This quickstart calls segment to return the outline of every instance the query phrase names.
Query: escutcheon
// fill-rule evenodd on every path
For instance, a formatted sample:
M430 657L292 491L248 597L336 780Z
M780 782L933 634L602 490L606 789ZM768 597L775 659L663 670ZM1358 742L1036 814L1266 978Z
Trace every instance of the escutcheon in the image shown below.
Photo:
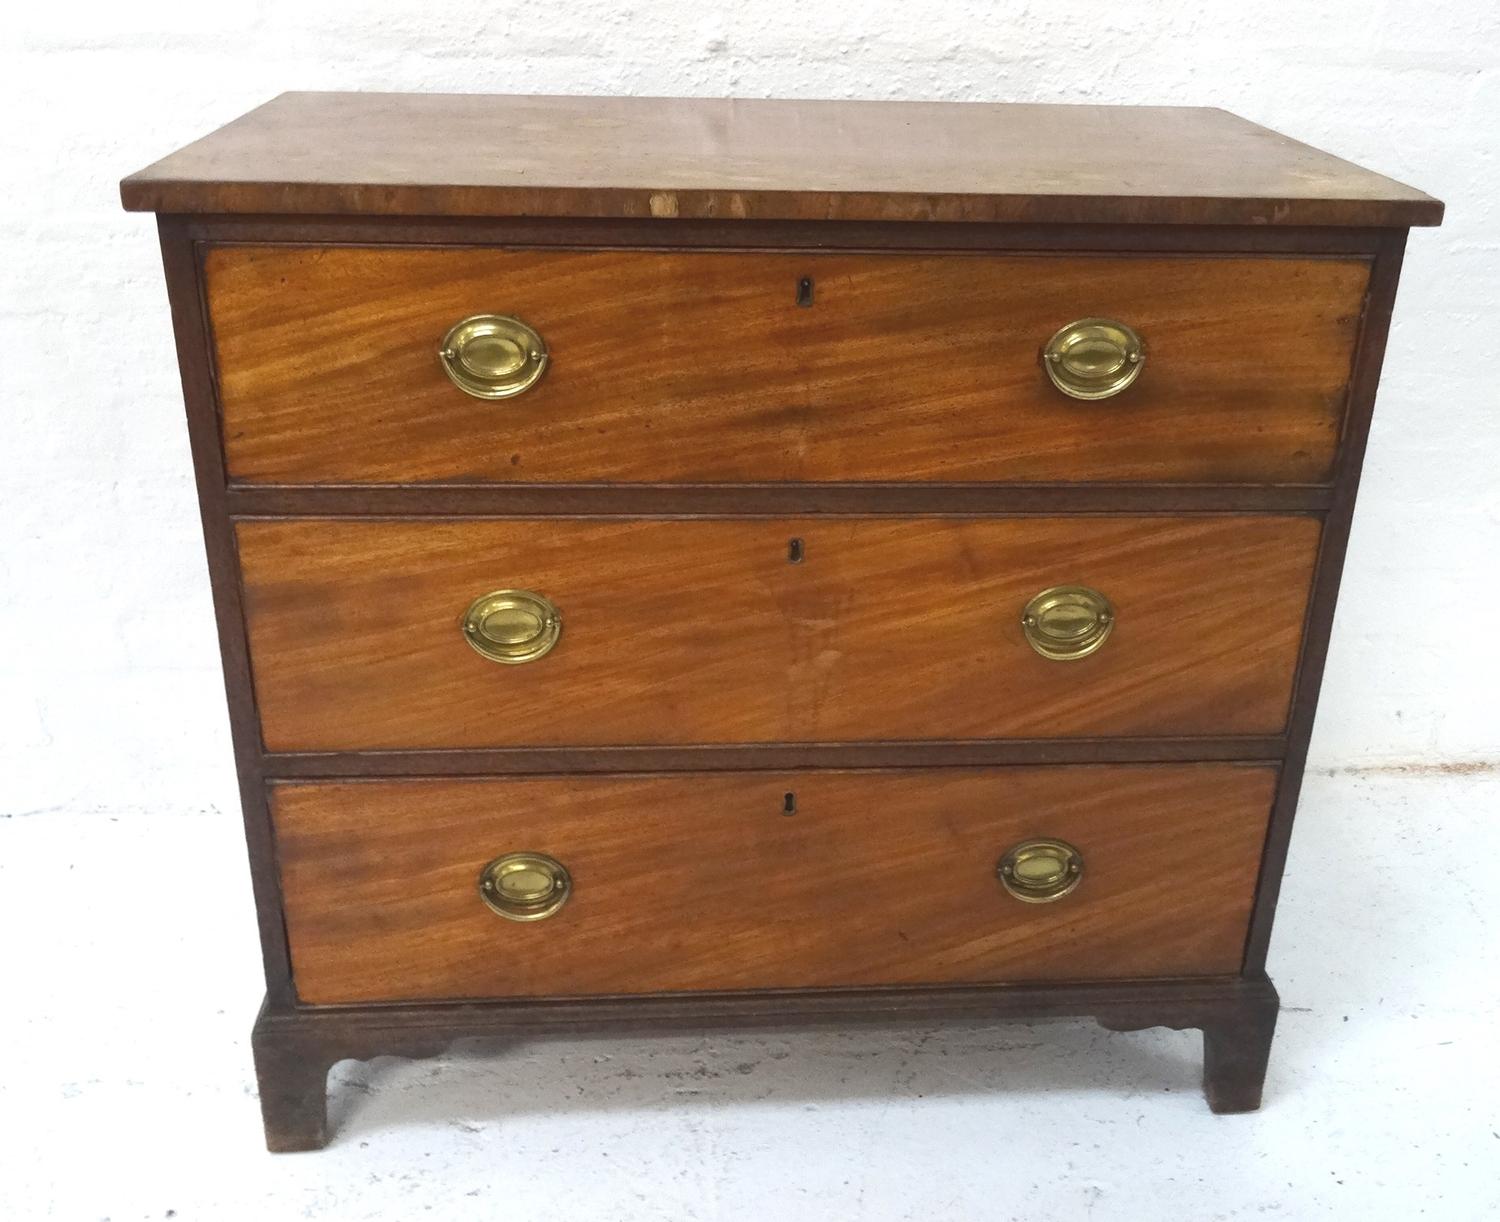
M481 399L497 400L517 396L535 385L545 372L549 359L546 345L539 333L516 317L484 314L464 318L449 330L440 344L439 357L445 373L465 393Z
M537 921L554 915L567 901L571 893L571 878L565 866L553 857L535 852L514 852L495 858L484 866L479 875L479 894L484 903L496 914L509 920L521 922Z
M1084 586L1055 586L1040 592L1026 604L1021 619L1024 634L1032 649L1045 659L1062 661L1083 659L1098 650L1109 636L1115 623L1114 609L1106 596L1094 589Z
M1066 325L1053 335L1044 349L1043 364L1054 386L1070 397L1082 400L1099 400L1119 394L1134 382L1143 368L1145 356L1143 343L1138 333L1124 323L1105 318L1084 318Z
M463 617L462 626L463 635L473 649L489 660L510 665L527 663L542 658L554 648L560 638L561 628L560 611L547 597L531 591L509 589L491 592L474 600Z
M1031 839L1013 846L1001 859L996 868L997 877L1006 891L1015 898L1027 903L1047 903L1061 899L1077 887L1083 875L1083 858L1078 849L1064 841L1052 839Z

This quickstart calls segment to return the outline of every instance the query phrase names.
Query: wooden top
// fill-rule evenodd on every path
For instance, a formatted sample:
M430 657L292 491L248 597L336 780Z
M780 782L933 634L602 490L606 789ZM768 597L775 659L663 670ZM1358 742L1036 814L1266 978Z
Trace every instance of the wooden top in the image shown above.
M506 216L792 220L1399 226L1439 224L1444 205L1421 192L1219 110L1199 108L289 92L122 182L122 201L128 210L187 213L501 217Z

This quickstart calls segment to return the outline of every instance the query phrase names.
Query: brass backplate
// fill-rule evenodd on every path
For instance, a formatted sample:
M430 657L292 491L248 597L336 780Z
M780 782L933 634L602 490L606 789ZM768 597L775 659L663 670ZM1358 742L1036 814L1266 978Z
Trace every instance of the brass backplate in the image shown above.
M1013 846L1001 859L996 868L997 877L1006 891L1017 899L1027 903L1048 903L1062 898L1076 888L1083 875L1083 858L1078 849L1064 841L1052 839L1031 839Z
M1048 660L1065 661L1082 659L1097 651L1109 636L1115 623L1115 612L1108 598L1097 590L1084 586L1055 586L1040 592L1025 605L1021 618L1024 635L1033 650Z
M1132 384L1141 373L1145 358L1144 346L1140 336L1126 324L1106 318L1084 318L1066 325L1053 335L1044 349L1043 364L1053 384L1067 396L1082 400L1099 400L1118 394Z
M535 661L550 652L561 638L560 610L545 596L528 590L506 589L492 592L475 599L463 616L462 631L470 646L487 659L503 664L514 665Z
M511 316L482 314L465 318L450 328L439 346L439 358L446 375L465 393L481 399L498 400L519 395L536 384L546 370L549 360L548 348L539 333L519 319Z
M521 922L538 921L554 915L567 901L571 893L571 877L563 864L549 855L533 852L513 852L493 859L482 868L479 878L479 894L484 903L495 913L509 920Z

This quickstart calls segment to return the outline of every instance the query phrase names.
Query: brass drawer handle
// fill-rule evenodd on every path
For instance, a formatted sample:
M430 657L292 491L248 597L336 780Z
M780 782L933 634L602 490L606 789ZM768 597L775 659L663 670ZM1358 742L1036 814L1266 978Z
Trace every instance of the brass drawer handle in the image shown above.
M560 611L548 598L532 591L507 589L492 592L476 599L467 610L462 621L463 635L473 649L489 660L508 665L522 664L540 659L552 650L560 638L561 628Z
M1014 845L1001 859L997 866L996 874L1004 889L1015 898L1027 903L1048 903L1062 898L1075 889L1082 878L1083 858L1078 849L1064 841L1052 839L1031 839Z
M447 376L465 393L480 399L497 400L519 395L537 383L547 368L549 357L545 343L539 333L518 318L500 315L475 315L458 322L444 336L439 349L440 361Z
M1068 324L1054 334L1045 347L1043 364L1053 384L1065 395L1079 400L1099 400L1118 394L1134 383L1143 368L1145 356L1142 340L1138 333L1124 323L1104 318L1086 318Z
M1044 658L1057 661L1077 660L1086 657L1099 649L1110 634L1115 622L1115 612L1109 600L1099 591L1083 586L1056 586L1040 592L1026 604L1021 619L1024 634L1032 649Z
M524 922L537 921L554 915L567 901L571 893L571 878L564 864L547 855L529 852L516 852L497 857L484 866L479 875L479 893L482 900L493 912L509 920Z

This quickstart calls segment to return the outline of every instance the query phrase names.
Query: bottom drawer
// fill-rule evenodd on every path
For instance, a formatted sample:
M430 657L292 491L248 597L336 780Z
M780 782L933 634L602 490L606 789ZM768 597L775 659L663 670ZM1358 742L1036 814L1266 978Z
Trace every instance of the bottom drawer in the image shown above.
M295 983L301 1001L317 1004L410 1000L1213 975L1238 972L1277 770L1267 764L1025 766L1017 768L280 783L270 793ZM997 870L1010 849L1028 840L1057 840L1077 850L1081 869L1050 878L1061 851L1042 847L1016 861L1011 885L1036 888L1027 903L1003 886ZM513 853L545 854L565 868L513 860L490 873L492 906L481 894L481 873L490 862Z

